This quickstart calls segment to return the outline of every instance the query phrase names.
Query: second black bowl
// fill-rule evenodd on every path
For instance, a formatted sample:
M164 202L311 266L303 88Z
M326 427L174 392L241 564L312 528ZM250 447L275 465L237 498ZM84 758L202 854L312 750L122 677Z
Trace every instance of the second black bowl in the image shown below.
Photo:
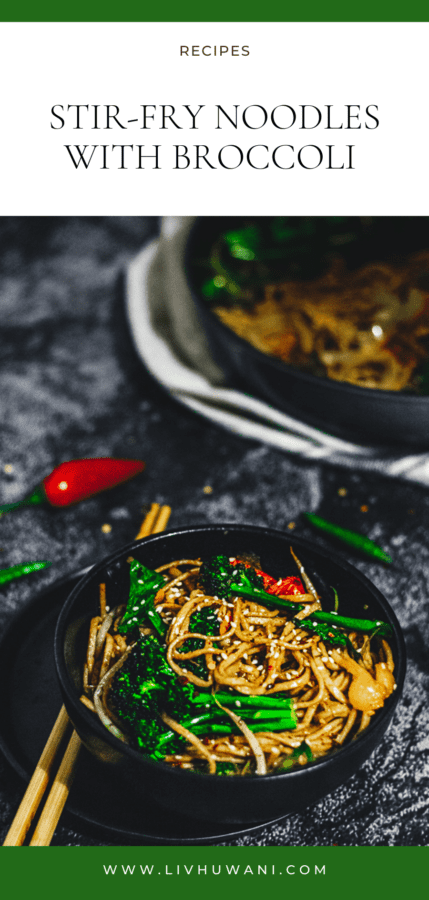
M153 536L127 546L94 567L78 584L66 602L59 617L55 639L55 660L65 705L75 728L89 750L105 765L110 767L110 778L124 780L124 790L132 791L136 803L142 802L148 794L172 811L183 811L196 818L226 823L248 823L266 820L300 810L317 801L351 777L381 741L391 719L401 694L406 667L403 637L394 612L378 590L357 570L333 557L327 557L307 543L270 529L235 524L186 528ZM98 584L105 581L110 604L124 601L128 595L129 569L127 559L131 554L149 568L155 568L172 559L206 557L214 554L239 555L245 551L252 551L260 557L262 568L277 577L295 573L290 555L292 545L322 596L332 596L331 586L339 593L342 614L351 616L383 619L393 627L391 644L395 662L396 690L374 716L368 728L355 739L334 753L290 772L260 776L236 777L212 776L175 768L153 761L114 737L80 701L83 667L86 654L89 620L98 610Z
M199 218L192 227L186 247L185 266L189 286L198 315L214 358L224 372L229 383L253 393L279 409L323 431L327 431L348 440L371 443L377 445L410 445L429 448L429 397L404 392L370 389L317 376L288 364L257 349L225 325L212 310L201 289L202 260L208 260L215 239L227 228L240 224L240 219ZM408 253L429 243L429 219L413 217L402 221L402 229L393 229L394 217L374 219L379 243L368 236L361 264L371 258L371 252L392 253L392 243L395 238ZM328 229L328 217L319 217L322 233L324 221ZM359 219L355 218L354 227L359 228ZM380 242L380 233L386 238Z

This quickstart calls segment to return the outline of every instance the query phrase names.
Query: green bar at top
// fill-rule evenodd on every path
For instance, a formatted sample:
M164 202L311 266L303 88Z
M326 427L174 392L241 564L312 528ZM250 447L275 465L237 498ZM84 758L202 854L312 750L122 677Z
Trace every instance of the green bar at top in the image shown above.
M267 0L262 4L253 0L233 4L230 0L218 0L210 5L203 3L199 0L167 0L158 4L144 0L123 0L119 3L112 0L76 0L66 3L59 0L22 0L18 3L4 0L0 15L0 21L29 21L33 22L58 21L169 22L313 22L351 22L355 21L382 22L394 21L403 22L420 22L429 20L429 4L420 0L410 0L406 3L392 0L350 0L346 3L342 0L305 0L289 0ZM186 43L187 36L184 32L177 38ZM245 34L239 34L236 39L244 42ZM204 41L210 41L210 34L205 34Z

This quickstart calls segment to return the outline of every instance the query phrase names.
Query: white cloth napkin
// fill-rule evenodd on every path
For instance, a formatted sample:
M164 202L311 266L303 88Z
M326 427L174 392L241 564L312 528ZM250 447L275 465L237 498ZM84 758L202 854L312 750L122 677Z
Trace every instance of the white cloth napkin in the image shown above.
M179 401L214 422L238 433L243 437L268 443L287 452L292 452L311 460L320 459L350 467L377 471L381 474L405 478L429 486L429 452L407 455L380 451L373 447L351 443L320 431L276 409L255 397L227 386L222 372L211 356L204 333L201 329L185 277L183 261L187 236L194 220L190 217L168 217L163 219L160 237L144 247L128 267L126 285L126 304L129 321L136 349L142 361L154 377Z

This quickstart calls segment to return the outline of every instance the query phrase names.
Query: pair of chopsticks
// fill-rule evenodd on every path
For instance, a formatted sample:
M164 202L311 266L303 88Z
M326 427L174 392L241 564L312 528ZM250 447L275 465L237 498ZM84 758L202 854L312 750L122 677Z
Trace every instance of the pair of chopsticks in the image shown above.
M71 724L64 705L60 711L14 819L5 839L3 846L22 846L47 788L55 761L66 734ZM49 846L70 791L77 761L82 744L77 732L73 730L63 757L29 844L31 846ZM136 539L163 531L166 527L172 508L154 503L145 517Z

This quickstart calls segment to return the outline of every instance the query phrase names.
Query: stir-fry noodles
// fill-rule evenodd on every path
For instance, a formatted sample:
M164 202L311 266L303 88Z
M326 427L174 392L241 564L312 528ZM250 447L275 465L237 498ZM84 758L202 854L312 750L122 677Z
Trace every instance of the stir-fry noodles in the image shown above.
M395 687L393 656L387 639L391 627L379 621L343 617L340 611L324 612L314 586L292 551L302 577L290 576L276 580L250 562L220 556L205 560L175 560L152 571L133 560L130 564L131 587L128 605L109 610L102 585L99 616L92 618L84 674L85 701L112 733L151 757L182 768L217 774L263 774L284 771L329 753L364 730Z
M294 246L300 231L291 225L283 230L289 240L276 234L282 219L272 219L263 228L259 223L225 231L213 245L208 262L211 277L202 284L202 293L223 323L260 351L313 374L367 388L395 391L428 392L429 350L429 251L398 254L392 247L385 248L386 256L349 267L336 244L326 250L321 271L313 272L318 246L311 234L307 235L307 256L300 244ZM354 235L331 235L332 240L349 239Z

